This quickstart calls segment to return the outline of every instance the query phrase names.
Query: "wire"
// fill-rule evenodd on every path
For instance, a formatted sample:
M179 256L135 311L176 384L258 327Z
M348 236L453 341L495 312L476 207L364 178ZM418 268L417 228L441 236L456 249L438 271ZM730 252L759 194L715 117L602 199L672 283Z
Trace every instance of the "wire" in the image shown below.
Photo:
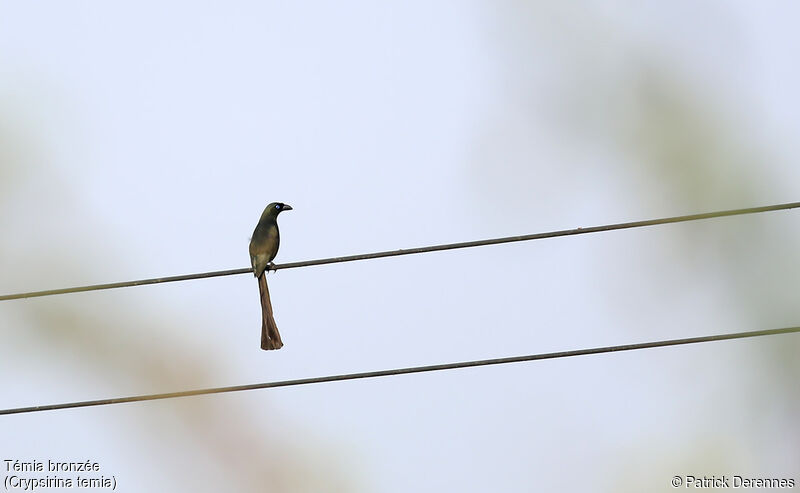
M272 265L269 269L275 271L285 269L380 258L491 245L600 232L626 229L723 217L791 209L800 207L800 201L775 205L669 217L656 219L554 231L473 241L377 252L347 256L327 258ZM233 269L137 280L21 293L0 295L0 301L91 291L119 288L189 280L252 273L252 268Z
M15 408L0 409L0 415L18 414L71 408L86 407L203 395L282 387L286 387L329 382L371 378L456 369L560 358L671 346L784 334L800 332L800 326L784 328L714 335L611 346L492 359L460 362L357 373L335 375L243 385L124 397Z

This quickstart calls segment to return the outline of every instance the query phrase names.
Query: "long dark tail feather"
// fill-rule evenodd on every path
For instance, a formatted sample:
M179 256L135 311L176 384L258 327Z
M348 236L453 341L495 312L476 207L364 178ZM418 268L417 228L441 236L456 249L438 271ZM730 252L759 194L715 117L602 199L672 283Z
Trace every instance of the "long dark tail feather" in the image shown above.
M266 270L258 278L262 311L262 321L261 348L264 350L273 350L280 349L283 345L280 335L273 316L273 312L266 280Z

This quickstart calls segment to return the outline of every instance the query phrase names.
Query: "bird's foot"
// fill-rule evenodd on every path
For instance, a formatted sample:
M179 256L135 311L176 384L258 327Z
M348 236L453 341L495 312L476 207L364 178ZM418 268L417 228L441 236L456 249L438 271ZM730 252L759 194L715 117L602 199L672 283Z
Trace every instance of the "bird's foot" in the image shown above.
M266 271L271 271L275 272L275 263L273 262L269 262L266 267Z

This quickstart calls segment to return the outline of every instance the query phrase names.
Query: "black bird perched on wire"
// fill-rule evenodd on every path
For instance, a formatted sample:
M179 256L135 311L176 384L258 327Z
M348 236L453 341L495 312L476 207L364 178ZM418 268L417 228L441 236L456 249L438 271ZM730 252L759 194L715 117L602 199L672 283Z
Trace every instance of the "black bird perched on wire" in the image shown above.
M279 332L274 319L266 278L267 270L278 251L280 239L277 221L277 217L280 212L293 209L289 205L278 202L272 202L265 208L251 238L249 249L253 271L258 280L262 310L262 320L261 349L266 350L280 349L283 345Z

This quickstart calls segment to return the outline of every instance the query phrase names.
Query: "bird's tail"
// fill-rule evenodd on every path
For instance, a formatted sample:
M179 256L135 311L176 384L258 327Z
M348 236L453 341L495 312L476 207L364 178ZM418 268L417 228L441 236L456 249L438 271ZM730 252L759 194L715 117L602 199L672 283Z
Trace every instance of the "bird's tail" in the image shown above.
M283 345L280 335L273 316L273 312L266 280L267 271L264 271L258 278L262 311L262 321L261 348L264 350L271 350L280 349Z

